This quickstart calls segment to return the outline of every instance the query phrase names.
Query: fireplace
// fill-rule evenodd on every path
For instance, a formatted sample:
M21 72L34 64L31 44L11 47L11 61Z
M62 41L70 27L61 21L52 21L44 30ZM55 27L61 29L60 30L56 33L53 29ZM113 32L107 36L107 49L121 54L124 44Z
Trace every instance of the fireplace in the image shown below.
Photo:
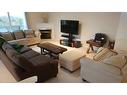
M39 29L40 33L41 33L40 38L43 39L51 39L51 31L53 30L49 29Z

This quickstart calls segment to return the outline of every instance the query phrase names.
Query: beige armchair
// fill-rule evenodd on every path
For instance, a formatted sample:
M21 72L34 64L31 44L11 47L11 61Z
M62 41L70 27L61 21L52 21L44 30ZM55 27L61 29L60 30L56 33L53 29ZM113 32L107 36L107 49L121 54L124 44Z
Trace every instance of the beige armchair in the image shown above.
M99 60L100 61L95 60L97 61L87 58L88 57L83 58L80 60L81 68L81 75L82 79L88 81L88 82L97 83L114 83L127 82L127 76L126 78L127 72L127 52L125 55L125 50L123 55L123 53L119 53L119 51L117 55L113 55L109 57L109 55L110 54L105 54L108 55L108 57L103 55L103 57L99 56L103 59L101 61Z

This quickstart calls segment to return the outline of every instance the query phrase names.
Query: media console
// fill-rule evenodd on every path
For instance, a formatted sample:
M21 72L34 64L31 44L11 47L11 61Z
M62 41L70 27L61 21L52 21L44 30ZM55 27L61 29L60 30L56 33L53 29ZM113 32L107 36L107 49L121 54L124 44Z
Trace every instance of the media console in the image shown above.
M64 37L68 39L60 39L60 44L63 45L73 47L78 48L82 46L81 43L81 41L77 41L73 39L76 38L72 35L62 35L60 36Z

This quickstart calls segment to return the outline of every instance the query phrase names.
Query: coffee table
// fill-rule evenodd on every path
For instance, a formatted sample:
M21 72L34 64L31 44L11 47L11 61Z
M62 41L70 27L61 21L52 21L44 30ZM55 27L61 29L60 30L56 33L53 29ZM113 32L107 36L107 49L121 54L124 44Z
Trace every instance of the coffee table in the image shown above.
M46 42L45 43L41 43L36 46L40 47L41 51L41 54L45 55L47 54L52 58L54 58L57 59L55 58L59 59L59 55L61 52L61 54L66 51L67 51L67 49L59 46L57 45L51 44L53 43Z

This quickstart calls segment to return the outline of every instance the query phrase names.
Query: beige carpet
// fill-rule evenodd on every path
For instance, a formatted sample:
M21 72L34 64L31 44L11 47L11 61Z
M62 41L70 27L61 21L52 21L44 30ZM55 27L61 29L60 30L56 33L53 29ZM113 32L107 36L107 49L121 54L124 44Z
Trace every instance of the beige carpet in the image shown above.
M2 62L1 61L0 59L0 83L4 83L7 82L5 83L12 82L16 82L16 81L11 74L6 68Z

